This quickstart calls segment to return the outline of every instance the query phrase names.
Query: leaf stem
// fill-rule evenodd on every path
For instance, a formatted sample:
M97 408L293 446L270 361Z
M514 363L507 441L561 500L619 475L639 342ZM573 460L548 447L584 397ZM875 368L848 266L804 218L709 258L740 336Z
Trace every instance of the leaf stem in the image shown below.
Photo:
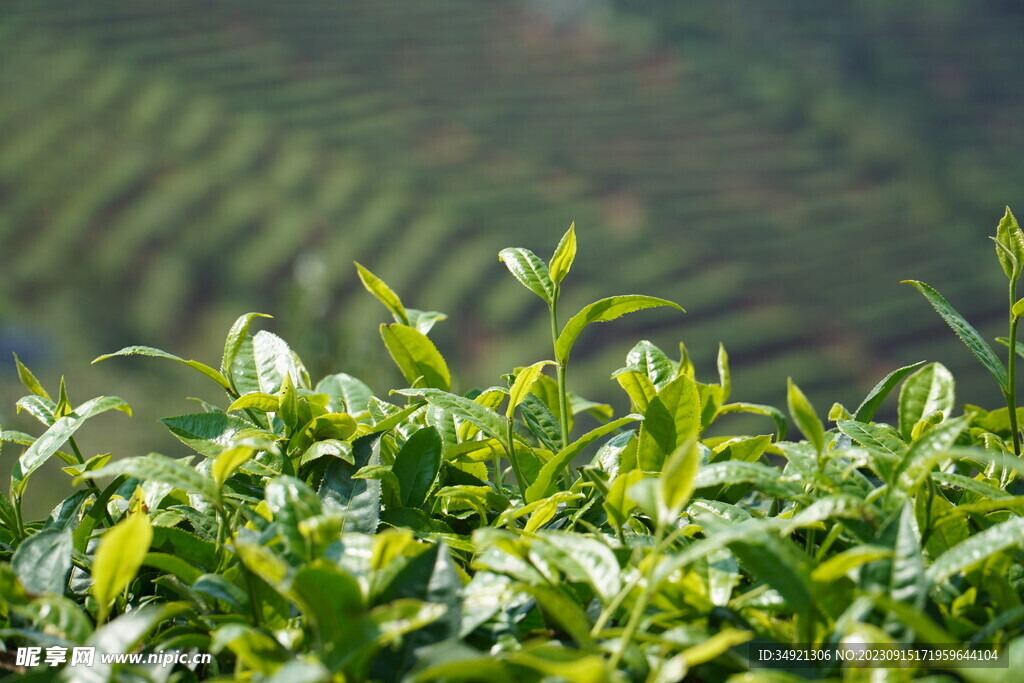
M513 431L513 424L512 419L506 419L506 449L521 495L525 498L527 487L526 481L516 454Z
M557 305L561 286L555 285L554 295L549 306L549 312L553 350L557 365L557 380L561 437L561 446L564 450L569 444L569 424L568 403L566 385L566 362L558 356L556 345L558 337Z
M1007 365L1008 379L1005 397L1008 410L1013 443L1013 453L1019 457L1021 452L1020 438L1016 410L1015 364L1016 354L1016 337L1019 318L1013 314L1012 309L1016 300L1016 292L1017 280L1011 280L1009 287L1009 304L1011 308L1009 328L1008 360Z

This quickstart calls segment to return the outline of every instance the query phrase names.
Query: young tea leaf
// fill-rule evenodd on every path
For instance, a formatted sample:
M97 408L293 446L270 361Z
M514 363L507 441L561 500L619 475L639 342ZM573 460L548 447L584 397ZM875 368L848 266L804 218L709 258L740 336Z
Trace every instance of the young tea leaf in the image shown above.
M408 314L398 295L382 280L359 263L354 261L360 279L365 289L380 301L392 314L396 322L408 326L410 322Z
M380 334L391 357L411 386L423 386L447 391L451 385L451 379L448 367L443 357L428 337L412 328L404 325L394 323L380 325Z
M927 361L920 361L911 365L905 366L891 372L877 384L868 394L855 412L853 417L857 422L867 423L871 421L878 408L894 387L907 375L923 365Z
M790 414L797 426L818 453L823 452L825 445L825 432L823 424L805 395L792 380L792 377L787 379L787 402Z
M911 439L913 427L926 415L938 411L948 415L955 405L955 389L953 376L945 366L936 362L922 368L906 379L900 392L898 403L898 424L900 432L907 440Z
M901 283L910 284L920 291L933 307L968 348L978 361L990 372L997 382L1001 390L1005 393L1008 387L1008 377L1005 367L974 327L969 324L948 302L942 295L924 282L913 280L906 280Z
M111 604L117 596L135 577L144 560L153 538L153 531L148 516L140 513L131 515L104 533L95 552L92 565L92 593L100 607L100 622L104 621Z
M232 373L235 360L244 342L248 337L248 330L255 317L272 318L272 316L262 313L250 312L239 317L233 324L227 336L222 357L221 373L234 381Z
M556 365L551 361L540 361L528 367L522 369L516 377L509 391L509 400L506 412L506 417L512 419L516 407L523 401L530 392L534 383L539 377L544 367L548 365Z
M995 239L997 256L1004 273L1009 280L1018 280L1024 267L1024 235L1009 207L1006 207L1004 215L997 226Z
M504 262L509 271L526 287L543 299L549 305L555 301L555 285L552 279L548 268L532 251L522 248L507 248L499 251L499 261Z
M35 395L50 400L50 397L46 391L28 367L21 362L16 353L13 354L19 378L24 386Z
M576 237L573 222L558 244L548 266L552 282L556 284L560 283L568 273L573 263L576 253Z

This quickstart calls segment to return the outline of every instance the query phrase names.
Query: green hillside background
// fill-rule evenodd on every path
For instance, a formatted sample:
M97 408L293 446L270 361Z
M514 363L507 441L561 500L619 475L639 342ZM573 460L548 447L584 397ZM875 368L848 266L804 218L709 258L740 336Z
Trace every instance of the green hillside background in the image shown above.
M357 259L390 283L411 306L449 313L433 335L457 373L456 390L492 384L500 373L550 354L543 304L515 283L495 257L500 247L525 246L547 254L572 220L578 228L581 255L566 285L564 312L604 295L637 292L678 300L688 314L649 312L588 332L574 356L570 388L625 408L610 375L635 340L646 337L670 350L685 340L701 374L712 374L719 340L730 350L737 398L780 404L790 375L825 413L834 399L853 405L886 372L918 359L940 360L957 373L960 400L997 405L997 393L922 298L899 279L924 279L939 288L989 339L1003 332L1006 294L989 240L1003 207L1021 197L1024 94L1017 81L1024 54L1022 13L1014 2L820 2L739 0L668 2L359 1L167 0L157 3L6 0L0 7L0 347L5 359L16 350L52 390L66 372L73 403L98 393L121 395L136 407L136 418L113 417L84 444L122 456L147 449L178 455L177 441L158 438L154 418L195 410L182 396L218 397L197 374L158 361L120 358L90 367L90 359L129 344L149 344L210 363L219 357L223 336L234 317L252 309L276 316L268 325L291 342L315 375L344 370L365 379L378 393L400 384L376 333L385 311L360 288L352 262ZM21 391L11 361L0 370L0 422L29 429L12 408Z

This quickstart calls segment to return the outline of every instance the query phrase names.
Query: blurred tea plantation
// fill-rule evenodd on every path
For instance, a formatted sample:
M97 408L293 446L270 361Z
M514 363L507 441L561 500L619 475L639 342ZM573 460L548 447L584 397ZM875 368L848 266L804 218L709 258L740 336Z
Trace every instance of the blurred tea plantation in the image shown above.
M202 383L175 367L122 359L89 367L90 359L129 344L152 344L201 361L216 360L224 328L244 311L267 311L317 376L342 369L378 388L399 385L377 335L380 306L363 292L351 261L364 262L416 306L449 314L432 335L444 353L470 372L455 379L462 392L544 352L548 324L543 307L522 293L493 255L511 241L531 248L549 244L574 221L586 247L566 311L607 294L634 291L680 301L688 315L650 313L626 325L591 331L578 346L570 387L594 399L614 395L607 373L640 336L671 349L683 339L699 368L710 372L719 340L729 349L737 391L748 400L780 403L790 375L814 398L853 401L887 372L915 360L940 360L956 373L963 401L987 400L987 379L903 278L944 282L943 292L988 338L1002 332L1006 307L997 268L979 268L1002 206L1021 200L1024 95L1016 77L1024 57L1020 10L1011 2L857 0L841 4L792 1L586 2L307 0L300 2L166 0L158 3L7 0L0 5L0 347L4 355L0 421L17 424L12 405L19 392L10 353L15 350L50 386L65 372L73 393L123 395L139 415L121 421L125 455L156 448L175 455L176 446L138 441L133 423L192 409L160 397L205 393Z

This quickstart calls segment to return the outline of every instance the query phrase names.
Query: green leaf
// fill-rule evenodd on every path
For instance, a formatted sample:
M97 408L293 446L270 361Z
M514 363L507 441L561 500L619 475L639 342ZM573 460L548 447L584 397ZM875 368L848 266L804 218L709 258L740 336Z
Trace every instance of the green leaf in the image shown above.
M791 378L787 378L787 400L788 408L794 422L806 438L814 447L818 453L823 452L825 445L825 430L821 421L813 407L798 386L793 382Z
M994 240L997 246L996 253L1001 266L1007 278L1012 281L1018 280L1024 267L1024 235L1010 209L1006 207L1004 215L997 226Z
M628 353L626 359L626 368L636 371L647 377L658 391L679 374L679 365L670 359L660 348L648 341L642 340L635 345Z
M907 451L907 445L897 431L888 425L874 424L867 424L855 421L845 420L838 420L836 424L839 431L865 447L900 457Z
M555 300L555 285L551 278L548 267L530 250L522 248L507 248L499 251L499 261L504 262L509 271L525 286L539 296L550 305Z
M343 528L344 532L375 533L380 519L381 499L381 485L379 481L354 479L353 475L360 469L371 464L380 464L379 455L375 455L373 446L377 436L372 435L359 438L353 442L352 463L336 458L331 459L320 483L318 494L322 500L324 512L343 515Z
M720 341L717 359L717 365L720 381L720 385L722 388L722 395L721 399L723 403L728 400L731 393L731 374L729 364L728 355L723 344Z
M641 415L631 414L594 429L582 436L567 447L561 450L543 465L538 475L525 493L525 501L529 503L546 498L555 493L555 483L564 468L588 446L598 439L614 431L631 422L643 419Z
M666 459L660 480L661 492L661 497L667 509L668 515L667 521L673 521L689 500L694 490L694 484L698 468L701 461L701 451L696 438L691 438L684 442L671 454Z
M101 538L93 558L91 591L100 606L100 623L104 620L111 604L117 596L135 577L142 564L151 544L153 533L149 518L144 514L133 514L105 532Z
M169 359L185 365L199 372L214 381L224 389L231 389L230 383L221 372L201 362L193 360L187 360L162 350L146 346L129 346L112 353L102 355L91 361L94 363L114 357L136 355Z
M550 365L555 365L554 361L540 361L522 369L517 375L509 391L509 400L506 412L506 417L510 419L512 418L516 407L523 401L530 392L534 383L539 377L544 367Z
M300 386L294 355L287 343L278 336L262 329L254 335L252 339L253 358L260 390L268 394L276 394L281 390L286 376L291 377L294 386Z
M738 413L746 413L770 417L776 425L777 435L776 441L781 441L786 438L788 424L785 415L779 410L773 406L760 404L755 404L743 402L722 405L718 411L719 414Z
M426 336L437 322L446 320L449 317L443 313L435 311L425 311L409 308L407 312L409 319L409 325Z
M996 524L966 540L942 554L925 572L929 583L934 584L944 580L1012 547L1018 547L1024 544L1024 518L1018 517Z
M92 479L109 476L124 475L141 479L145 481L156 481L181 490L202 495L212 502L219 502L220 498L218 488L213 479L202 474L192 467L178 460L156 453L151 453L145 456L134 456L117 461L97 470L83 474L81 478Z
M210 472L218 489L222 488L225 482L237 468L252 458L256 453L255 449L245 446L237 446L227 449L218 455L211 466Z
M142 562L142 565L154 568L173 575L180 579L187 585L192 586L204 574L184 558L178 556L159 552L147 552Z
M683 308L674 302L654 297L639 295L623 295L605 298L590 304L570 319L563 328L555 343L556 360L562 364L566 364L575 341L584 328L590 323L611 321L631 312L657 307L672 307L684 312Z
M267 318L273 318L269 315L255 312L250 312L239 317L233 324L227 336L222 357L221 373L232 381L232 386L241 393L236 383L237 379L234 375L235 360L248 336L248 332L253 319L258 317Z
M920 291L933 307L968 348L978 361L990 372L997 382L1001 390L1006 393L1008 385L1008 376L1005 368L992 349L972 326L934 289L925 283L914 280L901 281L910 284Z
M411 386L423 386L447 391L451 384L451 377L446 362L431 340L423 334L408 326L397 324L381 324L380 333L386 347L393 360Z
M42 529L22 542L11 559L11 566L27 592L35 594L50 594L63 595L72 566L72 534L70 529L54 529Z
M23 492L28 477L58 451L61 446L69 440L85 421L99 414L113 409L131 414L130 406L123 400L117 397L98 397L84 403L75 409L71 414L58 419L21 455L12 475L12 487L17 495Z
M404 444L396 456L392 469L400 484L401 504L408 507L418 507L422 505L437 476L441 463L441 440L438 431L431 426L416 431Z
M244 666L265 676L269 676L293 658L277 641L262 631L243 623L230 623L219 628L212 633L211 652L219 654L226 646Z
M652 399L657 395L657 389L649 377L636 370L626 368L612 376L627 394L630 398L632 409L641 412L646 412Z
M221 453L223 449L232 445L234 440L264 433L238 417L217 412L219 413L197 413L159 419L171 432L171 433L185 444L199 453L209 457L215 457Z
M280 399L277 395L272 395L261 392L251 392L242 395L229 406L226 412L230 412L249 409L253 409L265 412L278 412L280 409Z
M356 415L368 410L369 401L373 393L369 386L360 380L345 373L337 373L326 377L319 382L315 388L315 392L326 394L332 398L326 408L331 412L341 412Z
M908 492L914 492L938 461L948 456L948 452L967 425L967 417L959 417L939 424L913 441L906 454L895 468L893 475L894 481L898 483L902 489Z
M854 419L859 422L866 423L870 422L878 408L891 391L904 377L924 364L926 361L919 362L894 370L879 382L868 394L854 413Z
M866 564L892 557L892 550L880 546L860 545L848 549L832 556L820 564L812 571L811 576L815 582L824 583L829 583L847 576L850 572Z
M680 445L699 436L701 428L701 408L698 388L693 379L686 375L679 375L660 390L655 398L651 400L644 414L644 422L641 428L638 447L638 462L641 469L648 471L661 471L665 459Z
M411 389L395 390L391 393L414 397L421 396L430 404L446 410L455 416L472 424L491 437L504 442L506 424L504 418L492 410L470 399L435 388Z
M693 486L698 489L724 485L732 485L742 483L752 483L763 492L776 497L791 498L799 496L802 492L802 487L795 482L780 480L778 469L758 463L735 461L727 461L709 464L699 469Z
M49 395L28 367L21 362L16 353L13 354L19 378L24 386L33 394L48 400L51 400Z
M313 559L308 551L305 541L299 527L305 521L321 514L321 500L303 481L290 476L279 476L266 485L265 498L267 505L279 526L289 552L308 561Z
M953 410L955 402L955 391L954 378L947 368L940 363L931 363L908 377L901 389L899 397L898 420L899 430L905 439L910 440L914 425L926 415L935 411L940 411L947 415Z
M577 244L574 226L574 221L559 242L549 263L549 267L550 277L553 283L557 284L561 282L568 273L575 259Z
M896 601L913 605L918 609L922 608L927 597L928 581L925 574L924 561L912 505L908 500L903 506L897 525L896 537L893 546L893 553L888 590L888 594Z
M354 262L360 279L365 289L381 302L391 313L397 322L407 326L410 324L409 316L399 297L386 283L363 266L357 262Z

